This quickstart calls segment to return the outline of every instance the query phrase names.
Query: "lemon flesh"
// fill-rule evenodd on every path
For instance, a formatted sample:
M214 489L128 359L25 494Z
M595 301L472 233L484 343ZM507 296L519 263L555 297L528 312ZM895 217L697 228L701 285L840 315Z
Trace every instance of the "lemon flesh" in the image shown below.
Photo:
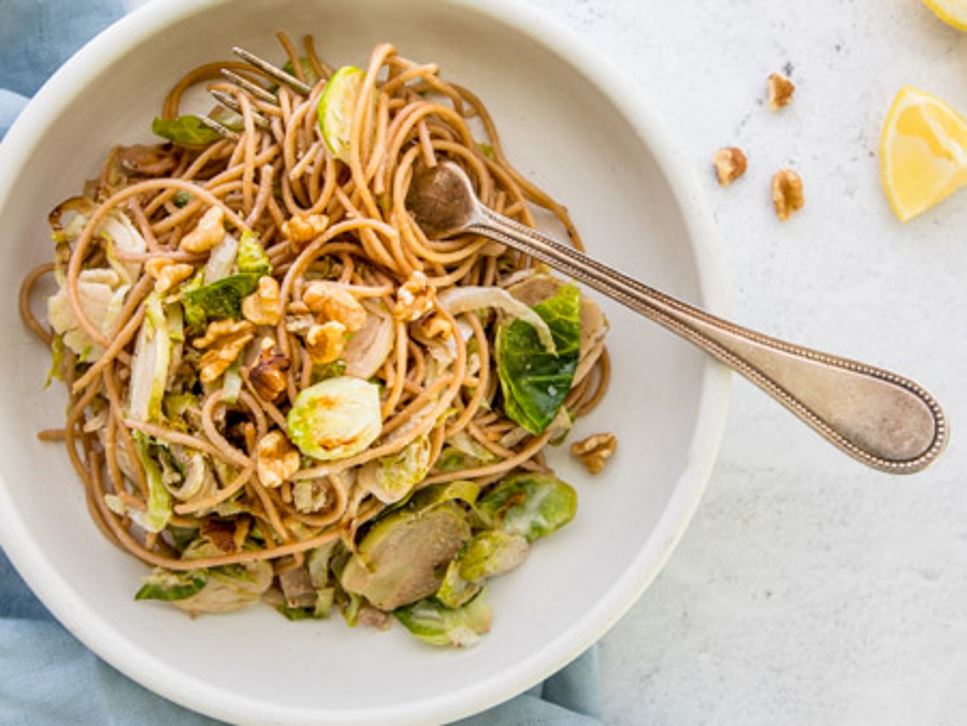
M948 25L962 31L967 31L967 0L923 0L924 4L942 21Z
M891 206L899 219L905 222L936 205L967 182L967 121L944 101L930 94L906 85L897 95L888 114L881 137L881 170L884 189Z

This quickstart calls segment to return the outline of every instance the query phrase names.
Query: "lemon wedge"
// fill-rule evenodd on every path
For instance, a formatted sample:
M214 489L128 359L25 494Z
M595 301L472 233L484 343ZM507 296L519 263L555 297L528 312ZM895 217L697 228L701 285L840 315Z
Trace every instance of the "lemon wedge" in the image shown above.
M363 69L352 66L345 66L338 69L329 79L318 104L317 111L318 120L325 143L336 158L348 163L349 155L349 145L353 116L359 91L365 76Z
M967 31L967 0L923 0L924 4L942 21L950 26L962 31Z
M881 172L884 189L892 208L900 220L906 222L940 202L967 182L967 121L960 114L939 98L910 86L905 86L898 93L887 116L881 136Z

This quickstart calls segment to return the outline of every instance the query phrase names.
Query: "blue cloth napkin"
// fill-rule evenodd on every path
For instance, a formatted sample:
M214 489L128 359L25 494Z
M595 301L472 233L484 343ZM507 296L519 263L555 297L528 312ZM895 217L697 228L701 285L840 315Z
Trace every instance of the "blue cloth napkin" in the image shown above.
M146 725L177 723L181 726L218 723L170 702L131 681L92 654L54 619L35 597L0 550L0 723L9 725L52 726L57 724ZM124 13L122 0L0 0L0 140L39 86L85 42ZM593 649L548 680L517 697L486 712L459 722L460 726L511 725L528 726L599 726L597 658Z

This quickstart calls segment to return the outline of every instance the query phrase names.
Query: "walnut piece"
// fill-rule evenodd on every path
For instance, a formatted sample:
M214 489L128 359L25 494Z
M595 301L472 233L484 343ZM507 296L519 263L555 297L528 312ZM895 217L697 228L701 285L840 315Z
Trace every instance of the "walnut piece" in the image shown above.
M449 320L439 313L433 313L420 320L417 324L420 333L428 339L441 338L448 338L452 333L452 327Z
M221 207L212 207L206 211L194 229L182 238L179 245L181 249L188 252L197 253L209 251L219 244L224 238L225 234L224 223L224 213Z
M253 332L253 326L246 321L226 320L219 320L213 322L209 325L205 335L193 341L193 345L201 350L210 347L214 342L218 341L222 338L233 336L240 333L244 333Z
M176 263L170 258L161 257L149 259L145 264L145 271L156 280L154 290L160 294L167 292L191 276L194 272L194 267L186 263Z
M193 341L193 345L200 349L207 349L200 362L200 380L204 383L212 382L222 375L239 356L244 348L254 338L254 326L247 321L220 320L211 323L204 336Z
M305 338L306 348L313 363L322 364L333 362L342 356L345 349L347 328L339 321L331 320L321 324L315 324L310 327Z
M769 75L767 83L768 95L768 104L771 111L777 111L791 103L793 95L795 91L795 85L789 78L782 74L778 73L773 73Z
M259 397L268 402L275 402L287 388L285 372L290 366L290 359L276 351L274 342L271 338L267 338L262 341L258 361L248 372L248 378Z
M361 329L365 323L367 314L365 309L353 295L344 287L338 283L317 280L309 283L304 290L302 300L311 312L317 314L319 323L334 321L342 324L347 332L355 332Z
M286 221L282 226L281 233L297 253L316 237L320 235L327 229L329 222L328 216L323 215L297 215Z
M614 453L616 449L616 436L612 433L596 433L571 445L570 452L579 459L591 474L598 474L603 470L607 461Z
M416 270L410 277L397 291L397 299L393 309L393 316L400 320L413 321L417 320L432 310L435 304L435 289L429 283L424 273Z
M736 147L724 147L715 152L713 156L713 163L718 182L722 186L728 186L742 176L747 171L747 158L744 152Z
M273 430L259 440L256 451L256 466L258 478L264 486L271 488L277 488L287 479L296 473L300 466L300 455L280 430Z
M243 299L241 308L244 318L256 325L274 326L280 321L283 310L280 295L280 286L276 279L265 274L259 280L257 290Z
M804 207L804 193L802 180L798 173L786 167L776 172L772 179L771 191L775 212L780 221L786 222L791 215Z
M174 264L174 260L167 257L151 257L144 264L145 272L157 281L161 272L164 268Z

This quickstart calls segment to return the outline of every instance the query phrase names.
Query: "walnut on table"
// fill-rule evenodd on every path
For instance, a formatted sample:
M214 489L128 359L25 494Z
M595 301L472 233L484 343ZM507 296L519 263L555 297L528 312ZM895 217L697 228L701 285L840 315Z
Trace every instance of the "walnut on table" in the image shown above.
M796 212L803 208L805 202L803 184L800 175L791 169L783 168L776 172L772 179L771 191L775 212L780 221L785 222Z
M723 147L713 154L713 164L718 182L722 186L728 186L742 176L747 170L748 162L745 153L737 147Z
M767 80L768 100L768 104L771 111L775 112L787 106L791 103L795 89L795 84L787 77L780 73L771 73Z

